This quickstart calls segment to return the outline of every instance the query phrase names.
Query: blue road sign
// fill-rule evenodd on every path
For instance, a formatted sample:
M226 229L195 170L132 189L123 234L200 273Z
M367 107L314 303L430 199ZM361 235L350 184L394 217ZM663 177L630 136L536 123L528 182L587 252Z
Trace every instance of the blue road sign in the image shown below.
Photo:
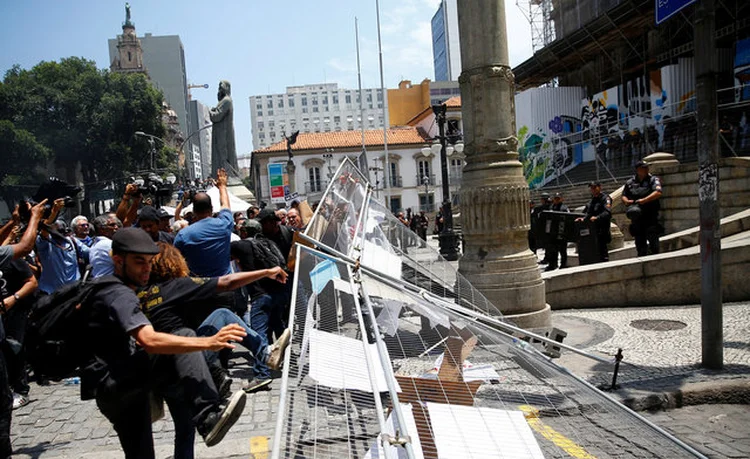
M684 8L693 3L697 0L655 0L656 6L655 4L656 25L660 24Z

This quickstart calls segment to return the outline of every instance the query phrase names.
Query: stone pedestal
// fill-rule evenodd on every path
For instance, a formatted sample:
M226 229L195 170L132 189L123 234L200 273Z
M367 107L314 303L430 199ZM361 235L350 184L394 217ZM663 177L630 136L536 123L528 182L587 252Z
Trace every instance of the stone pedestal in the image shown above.
M462 230L466 241L465 252L459 263L459 271L511 320L523 328L549 327L550 323L550 308L545 302L545 289L536 258L528 248L527 233L530 227L529 190L518 156L514 111L514 76L509 66L504 4L501 0L458 2L459 29L463 70L459 80L461 89L466 165L463 172L461 193L462 213Z

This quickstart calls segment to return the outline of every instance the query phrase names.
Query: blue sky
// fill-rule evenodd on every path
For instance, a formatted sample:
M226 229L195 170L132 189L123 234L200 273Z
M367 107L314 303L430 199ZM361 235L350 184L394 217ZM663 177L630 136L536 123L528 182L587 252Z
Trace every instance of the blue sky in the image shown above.
M314 2L298 0L226 0L214 3L191 0L131 0L132 19L139 37L148 32L157 35L180 35L185 51L188 79L191 83L211 85L208 90L193 89L193 98L211 106L216 104L216 85L221 78L231 81L235 106L235 126L238 154L243 155L252 151L249 100L250 95L285 92L286 86L336 81L342 87L357 88L354 16L359 18L363 87L380 87L378 59L375 0L318 0ZM0 3L0 42L4 43L0 57L0 72L5 73L14 63L28 69L42 60L58 60L63 57L79 56L94 60L100 68L109 68L107 40L121 33L121 24L124 19L124 1L98 0L5 0ZM402 78L418 82L425 78L433 79L430 21L440 0L380 0L385 82L386 88L395 88ZM510 42L511 64L516 65L531 55L530 27L513 0L505 0Z

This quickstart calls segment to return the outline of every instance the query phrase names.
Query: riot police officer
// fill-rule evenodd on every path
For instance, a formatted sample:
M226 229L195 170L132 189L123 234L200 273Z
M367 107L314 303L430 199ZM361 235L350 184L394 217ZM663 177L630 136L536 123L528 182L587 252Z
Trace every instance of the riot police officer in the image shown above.
M638 257L648 255L649 248L652 254L659 254L659 237L662 231L662 227L658 220L658 213L660 209L660 198L662 194L662 185L659 178L649 173L649 165L643 161L637 161L636 166L636 174L626 182L622 196L622 201L628 208L625 214L632 220L629 230L635 241Z
M530 248L536 256L536 252L539 247L539 242L536 237L539 230L540 219L543 211L550 210L551 208L552 201L549 193L543 192L540 196L540 204L534 207L531 211L531 215L529 235L529 244ZM545 254L545 259L538 263L542 264L548 262L546 252Z
M559 267L562 268L567 268L567 240L565 237L565 232L561 230L556 232L554 239L547 242L547 246L545 250L549 255L545 257L549 263L545 271L551 271L558 268L558 253L560 262ZM569 208L564 204L562 194L558 192L554 195L551 208L550 210L558 212L570 212Z
M575 222L581 222L585 221L593 223L597 233L597 239L600 261L608 261L608 250L607 245L611 240L610 226L611 220L611 209L612 201L609 195L601 191L601 183L597 181L589 183L589 186L592 198L587 204L584 210L585 216L581 218L577 218Z

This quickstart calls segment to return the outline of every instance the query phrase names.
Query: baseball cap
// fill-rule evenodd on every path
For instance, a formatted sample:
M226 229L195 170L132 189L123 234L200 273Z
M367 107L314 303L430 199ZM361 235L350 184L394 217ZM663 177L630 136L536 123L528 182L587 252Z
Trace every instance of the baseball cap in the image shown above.
M112 252L117 253L158 254L159 250L158 246L153 242L150 235L141 229L132 227L128 227L119 230L112 236Z
M259 212L259 213L256 218L257 222L262 222L268 218L272 218L280 222L280 218L278 217L273 209L265 208Z
M563 197L561 193L558 192L554 194L554 198L561 198Z
M597 181L592 181L590 182L589 183L589 187L600 186L601 186L601 182Z
M544 199L548 199L550 198L550 194L546 192L542 192L544 193L541 193L540 198Z
M161 219L159 213L153 206L144 206L140 211L138 215L139 220L144 221L153 221L157 222Z
M648 168L649 166L650 165L646 162L642 160L639 160L635 165L635 169L643 167Z
M240 228L244 230L249 234L254 234L258 233L262 231L262 226L258 220L252 219L247 219L241 223Z
M173 215L163 208L159 208L157 212L160 219L173 217Z

